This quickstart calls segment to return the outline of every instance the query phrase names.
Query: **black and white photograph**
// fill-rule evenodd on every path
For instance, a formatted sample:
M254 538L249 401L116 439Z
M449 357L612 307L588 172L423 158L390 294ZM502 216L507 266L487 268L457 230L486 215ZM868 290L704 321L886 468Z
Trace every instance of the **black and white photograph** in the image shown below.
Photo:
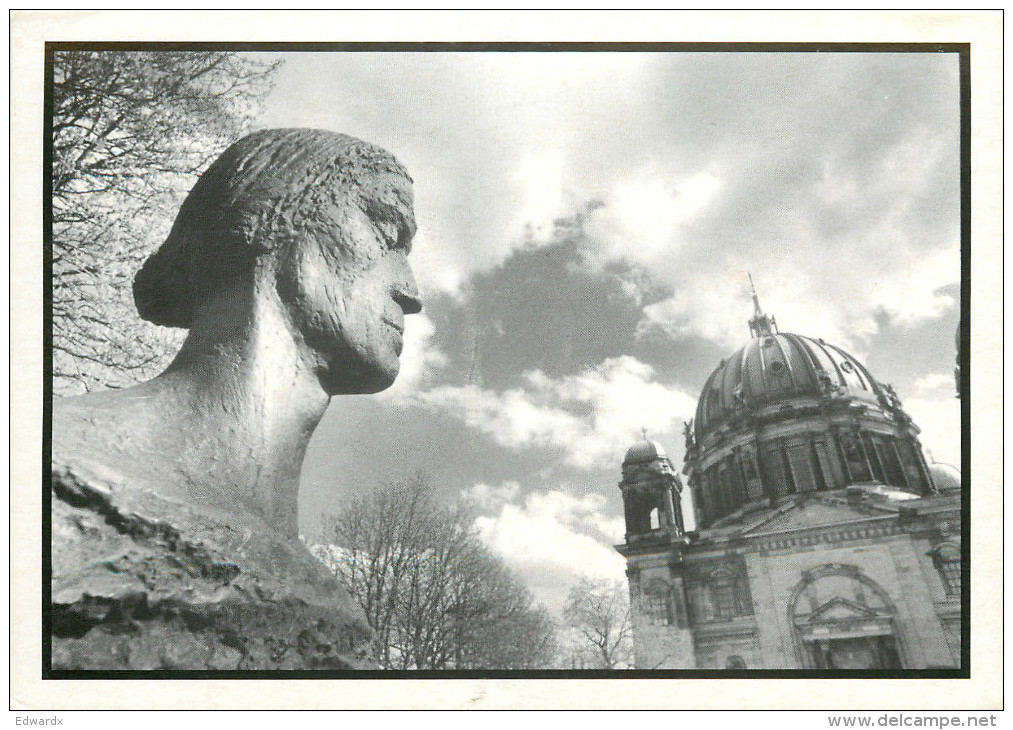
M544 697L555 680L611 681L696 680L744 689L757 679L862 680L865 688L901 680L936 687L973 676L974 625L1002 627L993 609L975 616L970 587L980 571L1001 569L1001 556L971 553L982 524L1001 531L1001 472L972 516L970 467L984 434L972 433L972 318L972 157L974 48L957 33L948 43L850 39L821 42L538 40L235 40L182 41L46 38L40 108L42 204L36 255L41 265L41 522L36 526L39 587L36 682L165 680L226 681L366 680L373 693L407 679L526 680ZM787 709L754 690L754 703L720 709ZM700 708L671 696L664 709Z

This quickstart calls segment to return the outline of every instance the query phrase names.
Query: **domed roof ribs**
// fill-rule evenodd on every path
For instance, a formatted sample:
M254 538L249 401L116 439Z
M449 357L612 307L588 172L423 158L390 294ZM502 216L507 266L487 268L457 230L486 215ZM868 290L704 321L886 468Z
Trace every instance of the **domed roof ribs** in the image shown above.
M786 389L789 390L796 390L794 378L794 370L792 366L792 359L789 353L789 348L785 348L785 340L790 346L791 342L790 337L775 337L775 342L780 353L783 362L788 372L787 381L789 384Z
M841 386L845 386L847 381L836 358L831 354L830 349L832 346L819 339L816 343L829 361L834 370L837 380L837 384Z
M861 362L852 357L856 370L864 381L869 392L879 397L882 397L882 387L878 381L873 376L866 366Z
M694 429L698 443L704 434L704 423L709 428L713 425L712 421L715 422L720 419L721 414L716 414L712 417L710 414L712 398L712 390L715 379L723 368L720 366L712 372L705 383L702 394L698 402L694 424Z
M748 323L750 331L753 337L759 337L777 334L776 322L775 318L770 316L763 312L753 281L751 277L751 273L747 272L750 284L754 306L754 316Z
M810 338L798 335L795 335L795 344L797 349L801 354L801 359L808 367L809 383L819 389L820 385L818 374L822 367L819 363L812 349L815 343Z
M865 366L850 354L839 347L834 345L827 345L836 352L843 362L847 362L852 365L854 378L863 389L872 395L878 397L882 397L882 392L878 383ZM848 384L848 378L842 378L842 382Z
M758 376L761 387L762 399L766 399L770 397L770 384L767 376L768 368L767 358L765 355L765 349L762 345L762 340L755 340L753 346L756 350L759 362Z

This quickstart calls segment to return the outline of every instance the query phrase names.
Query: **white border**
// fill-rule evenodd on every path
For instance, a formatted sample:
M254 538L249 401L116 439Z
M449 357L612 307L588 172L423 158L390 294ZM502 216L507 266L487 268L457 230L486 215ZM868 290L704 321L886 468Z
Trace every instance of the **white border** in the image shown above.
M581 11L396 11L14 11L11 16L11 281L17 284L11 303L11 709L297 709L466 708L809 709L976 710L1002 707L1002 522L1001 405L1001 334L996 324L1001 304L1001 209L1002 12L826 11ZM971 43L972 115L972 417L972 644L971 680L360 680L42 681L40 676L41 534L42 330L41 247L43 43L48 40L215 41L806 41Z

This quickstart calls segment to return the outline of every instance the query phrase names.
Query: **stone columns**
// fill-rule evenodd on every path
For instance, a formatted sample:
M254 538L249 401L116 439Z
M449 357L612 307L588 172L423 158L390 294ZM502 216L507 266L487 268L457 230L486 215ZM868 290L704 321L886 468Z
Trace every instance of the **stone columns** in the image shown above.
M846 454L840 440L839 427L833 426L830 431L830 437L832 440L840 463L842 467L842 471L845 480L845 484L852 484L854 480Z
M666 485L662 493L662 505L668 526L679 527L679 522L676 517L675 507L673 501L673 485ZM680 527L680 532L682 531Z
M904 464L902 459L894 437L890 437L890 445L897 463L904 484L899 486L911 487L906 470L904 468Z
M875 476L866 448L864 440L862 437L861 431L857 423L852 425L852 428L854 437L863 456L867 467L870 480L874 480Z

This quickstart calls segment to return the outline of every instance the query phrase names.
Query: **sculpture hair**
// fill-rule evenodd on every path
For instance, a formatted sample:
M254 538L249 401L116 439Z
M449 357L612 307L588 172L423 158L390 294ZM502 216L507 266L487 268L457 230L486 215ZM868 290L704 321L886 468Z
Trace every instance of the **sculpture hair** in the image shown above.
M361 180L377 173L396 174L412 182L406 170L387 150L349 136L316 129L278 129L255 132L232 145L202 174L181 207L169 235L159 249L148 258L135 277L132 289L140 317L160 325L187 328L191 326L195 305L212 286L250 270L259 255L276 249L280 242L304 231L321 203L341 196L355 204L369 203L360 199ZM399 201L401 205L410 209L410 201Z

